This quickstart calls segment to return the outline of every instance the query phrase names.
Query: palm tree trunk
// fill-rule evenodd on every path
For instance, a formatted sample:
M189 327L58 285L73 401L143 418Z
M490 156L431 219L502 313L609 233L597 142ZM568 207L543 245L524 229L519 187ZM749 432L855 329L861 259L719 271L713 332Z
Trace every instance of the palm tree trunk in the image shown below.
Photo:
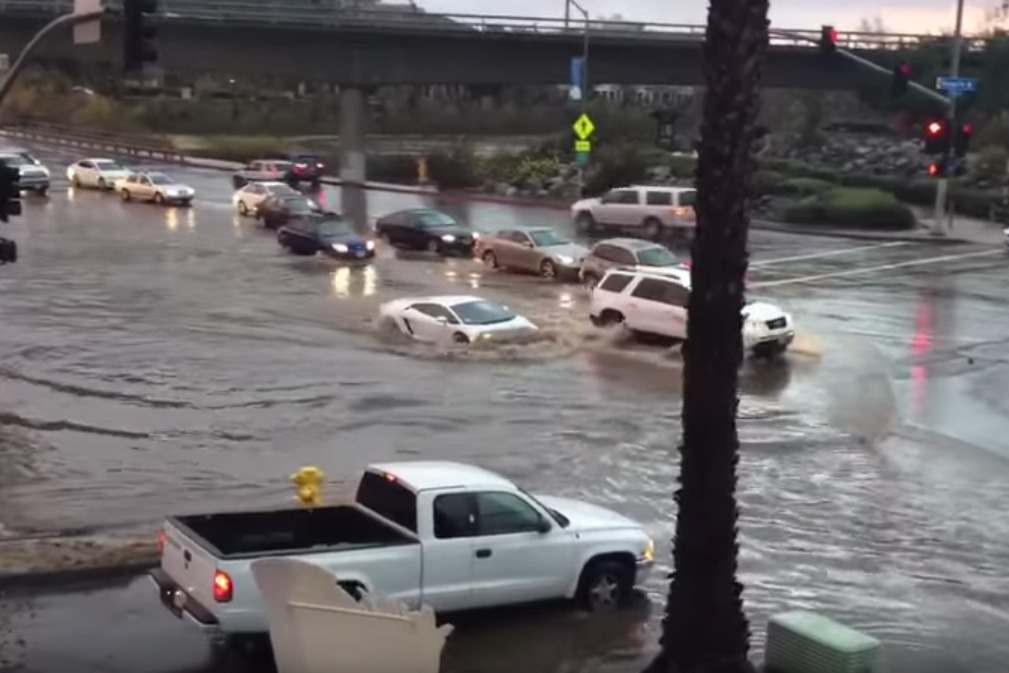
M754 670L748 660L749 626L743 611L742 584L736 579L738 550L737 535L738 509L735 497L739 445L736 425L738 372L742 359L742 318L749 218L745 207L754 160L751 154L759 108L762 74L768 38L768 0L710 0L704 57L706 87L697 173L697 237L693 245L692 290L689 306L688 338L684 350L683 442L680 446L680 486L674 497L679 507L674 544L674 571L671 575L660 652L646 673L748 673Z

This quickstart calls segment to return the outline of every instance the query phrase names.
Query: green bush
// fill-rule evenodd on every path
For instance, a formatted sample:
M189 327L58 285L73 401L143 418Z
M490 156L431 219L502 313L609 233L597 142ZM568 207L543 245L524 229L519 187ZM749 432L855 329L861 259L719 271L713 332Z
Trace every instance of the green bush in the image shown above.
M818 224L876 229L889 229L893 230L914 228L916 220L910 209L898 201L894 195L877 189L859 188L835 188L815 196L808 197L785 208L782 217L787 222L807 224Z
M751 179L751 187L750 191L751 195L757 197L767 195L773 195L780 194L783 185L788 181L788 177L778 172L767 170L758 170L753 175Z
M368 180L379 182L406 184L415 184L418 177L418 158L411 155L369 155L367 159L366 170Z
M176 149L188 154L230 161L247 162L270 154L291 151L291 142L282 138L260 136L205 136L199 137L179 136L172 139Z
M670 171L671 176L680 179L691 179L695 177L696 173L696 158L689 155L669 155L666 164Z
M839 172L831 169L811 165L804 162L788 159L766 158L759 161L760 168L775 171L791 177L801 177L814 178L831 182L839 182Z
M439 188L448 190L469 188L479 185L479 180L475 158L472 152L460 149L449 152L434 153L428 157L428 169L430 178Z
M1004 147L1000 146L989 146L981 149L977 155L971 166L973 174L982 179L993 180L1004 178L1006 174L1007 162L1009 162L1009 155Z
M600 194L612 188L629 185L643 181L647 176L649 165L646 158L639 148L632 145L612 144L601 147L595 154L592 164L586 172L586 178L584 188L585 194Z
M778 195L791 195L803 197L814 196L820 196L825 194L836 187L833 183L821 179L808 177L791 178L785 181L780 185Z

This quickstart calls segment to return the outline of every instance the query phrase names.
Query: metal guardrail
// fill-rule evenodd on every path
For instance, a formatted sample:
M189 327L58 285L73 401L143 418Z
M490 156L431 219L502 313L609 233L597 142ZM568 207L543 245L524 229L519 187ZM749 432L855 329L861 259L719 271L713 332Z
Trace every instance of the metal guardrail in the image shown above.
M185 163L186 158L168 143L152 143L119 135L95 131L84 131L55 125L37 124L27 125L7 125L0 128L0 138L17 141L38 142L79 149L83 155L98 156L102 155L128 157L138 160L147 160L176 163Z
M374 27L382 29L407 29L500 34L567 35L585 33L585 21L543 17L497 16L470 14L433 14L405 6L376 4L366 8L343 8L341 0L265 0L261 2L218 0L211 2L196 0L161 0L158 13L165 20L191 20L234 24L321 27ZM638 37L645 39L703 40L706 29L704 25L600 20L590 20L587 27L593 36ZM904 33L889 34L853 31L838 31L838 46L846 49L879 51L905 49L946 39L941 36ZM73 11L73 0L0 0L0 13L52 16ZM820 37L820 29L774 29L770 44L813 47ZM975 49L983 47L984 39L967 37L964 48ZM122 8L122 0L106 0L104 5L112 9Z

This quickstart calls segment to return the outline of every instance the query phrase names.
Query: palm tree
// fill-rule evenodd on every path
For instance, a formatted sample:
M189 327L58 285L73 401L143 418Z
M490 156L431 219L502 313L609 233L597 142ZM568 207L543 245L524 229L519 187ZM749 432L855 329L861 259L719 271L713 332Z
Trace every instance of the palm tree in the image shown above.
M681 455L679 488L674 496L679 508L674 541L674 571L671 576L659 654L646 673L749 673L749 625L743 612L742 585L736 578L738 550L737 535L738 509L735 497L739 443L736 425L738 370L742 360L741 311L744 301L744 278L748 262L747 237L749 220L746 207L749 182L755 161L750 151L755 137L763 67L768 39L768 0L710 0L706 37L703 50L706 87L697 173L697 236L693 245L693 286L689 306L688 338L684 350L683 439L679 449Z

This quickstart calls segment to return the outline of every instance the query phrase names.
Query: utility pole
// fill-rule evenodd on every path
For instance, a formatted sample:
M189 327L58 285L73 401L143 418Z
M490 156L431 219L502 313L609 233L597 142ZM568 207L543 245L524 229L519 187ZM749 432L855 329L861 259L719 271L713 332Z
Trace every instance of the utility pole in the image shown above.
M948 175L943 175L937 183L935 206L932 228L930 233L934 236L945 236L948 232L947 219L946 215L948 191ZM956 20L952 46L951 69L951 77L958 77L959 73L963 41L962 36L962 27L964 4L964 0L957 0ZM947 117L949 121L949 140L942 158L943 166L949 167L952 149L956 144L957 133L961 132L956 123L956 96L951 94L949 105L947 109Z
M582 47L581 68L581 85L582 89L579 109L581 114L585 113L591 89L589 78L590 13L575 0L566 0L566 16L565 20L567 23L571 5L575 7L584 17L584 31ZM578 198L582 198L584 186L584 167L579 165L576 184L578 192Z

